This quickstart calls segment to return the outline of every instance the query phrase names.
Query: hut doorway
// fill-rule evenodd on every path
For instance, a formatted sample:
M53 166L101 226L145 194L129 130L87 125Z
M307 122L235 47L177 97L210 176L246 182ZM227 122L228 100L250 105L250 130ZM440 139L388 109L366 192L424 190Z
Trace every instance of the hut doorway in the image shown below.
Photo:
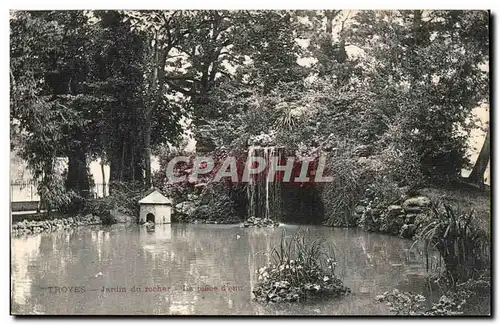
M146 216L146 222L150 222L155 223L155 218L154 214L150 213L149 212Z

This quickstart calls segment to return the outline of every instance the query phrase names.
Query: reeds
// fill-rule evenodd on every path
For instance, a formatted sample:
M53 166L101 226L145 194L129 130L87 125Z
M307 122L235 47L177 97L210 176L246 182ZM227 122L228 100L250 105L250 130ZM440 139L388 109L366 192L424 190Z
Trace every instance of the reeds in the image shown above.
M421 240L425 242L426 247L431 246L437 249L443 259L446 268L446 272L453 282L464 281L480 272L489 261L489 242L487 234L478 226L475 211L471 210L466 213L460 213L459 205L455 207L446 203L434 203L431 206L427 217L421 225L417 233L417 240Z
M295 301L313 296L339 295L349 292L348 288L344 287L342 281L335 275L336 259L334 247L323 239L312 239L312 235L305 231L299 231L292 236L287 236L284 230L281 235L280 244L272 248L269 253L271 263L257 271L259 283L254 291L257 300L270 301Z

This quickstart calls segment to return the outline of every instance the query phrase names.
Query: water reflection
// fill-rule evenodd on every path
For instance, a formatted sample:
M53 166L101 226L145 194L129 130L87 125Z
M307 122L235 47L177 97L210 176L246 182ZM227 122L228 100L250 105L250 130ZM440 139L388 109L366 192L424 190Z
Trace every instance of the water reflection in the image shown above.
M308 227L311 236L323 236L337 248L338 271L347 286L352 289L352 294L341 299L301 304L268 305L251 302L251 289L257 279L255 271L269 260L268 250L279 242L282 229L249 229L231 225L175 225L157 225L155 232L147 232L144 227L119 225L104 227L91 227L12 239L12 283L13 313L80 314L237 314L245 315L284 314L333 314L337 315L358 314L388 314L386 305L373 303L375 295L398 286L404 286L406 290L423 291L421 280L426 272L423 250L417 245L411 249L412 242L393 237L364 232L357 229L336 229L321 227ZM290 236L301 227L286 225L285 230ZM76 293L74 287L84 288Z

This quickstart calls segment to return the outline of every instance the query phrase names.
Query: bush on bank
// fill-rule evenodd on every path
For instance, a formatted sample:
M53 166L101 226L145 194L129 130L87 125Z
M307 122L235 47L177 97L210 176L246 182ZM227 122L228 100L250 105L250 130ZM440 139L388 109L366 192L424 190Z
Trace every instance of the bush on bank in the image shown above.
M461 211L459 203L454 206L449 203L443 202L433 202L427 214L425 215L417 232L417 240L421 240L428 246L435 247L439 252L444 262L446 270L446 276L450 278L453 282L461 282L475 276L482 270L490 264L490 240L488 234L479 225L479 221L474 210L466 212Z
M133 184L119 183L110 184L110 195L102 198L95 198L87 199L80 213L83 214L90 214L99 216L104 224L113 224L117 222L116 218L112 215L112 211L116 211L125 215L137 217L139 213L139 201L144 196L145 192L142 188Z

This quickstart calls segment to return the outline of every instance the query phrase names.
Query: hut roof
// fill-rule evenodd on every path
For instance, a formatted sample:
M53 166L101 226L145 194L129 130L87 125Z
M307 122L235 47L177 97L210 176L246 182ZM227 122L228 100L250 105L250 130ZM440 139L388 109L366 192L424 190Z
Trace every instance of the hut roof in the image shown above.
M158 204L171 205L173 201L166 197L158 191L156 190L155 190L139 201L139 204Z

